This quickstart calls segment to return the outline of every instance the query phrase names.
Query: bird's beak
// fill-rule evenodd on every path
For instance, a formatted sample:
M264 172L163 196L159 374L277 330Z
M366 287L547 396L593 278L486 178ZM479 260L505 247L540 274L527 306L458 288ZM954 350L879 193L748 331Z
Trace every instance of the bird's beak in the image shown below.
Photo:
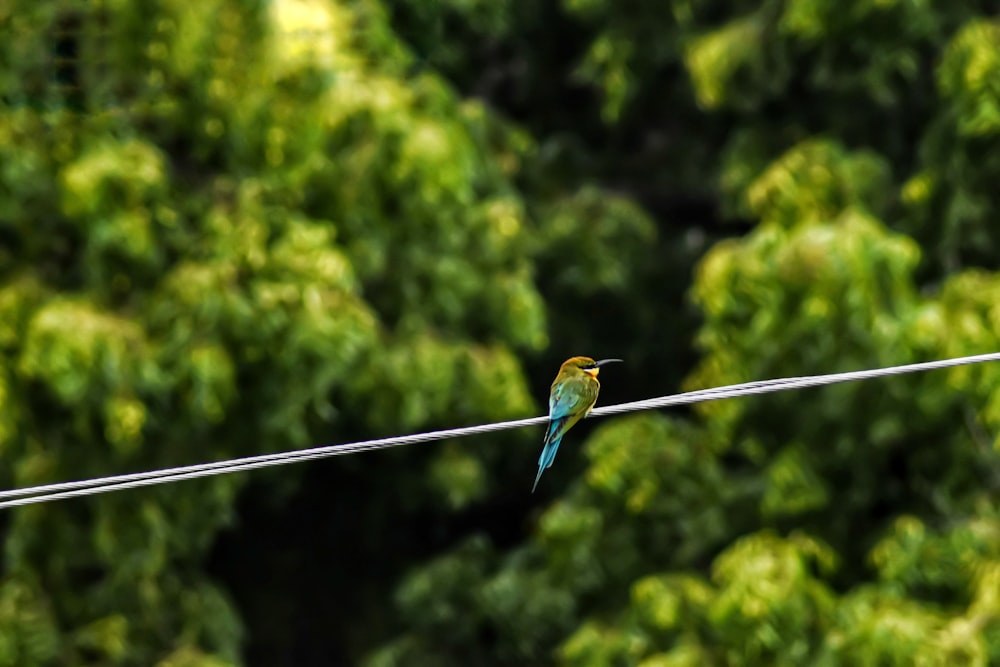
M600 367L606 364L610 363L619 362L623 362L623 359L604 359L595 362L595 367Z

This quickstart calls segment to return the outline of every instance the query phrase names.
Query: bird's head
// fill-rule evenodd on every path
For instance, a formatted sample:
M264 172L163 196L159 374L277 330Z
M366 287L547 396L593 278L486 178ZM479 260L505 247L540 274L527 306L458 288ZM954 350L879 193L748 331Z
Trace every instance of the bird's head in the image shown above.
M619 362L624 361L620 359L605 359L596 361L589 357L581 356L577 356L569 359L562 364L561 372L577 373L581 372L596 378L600 371L600 367L608 363Z

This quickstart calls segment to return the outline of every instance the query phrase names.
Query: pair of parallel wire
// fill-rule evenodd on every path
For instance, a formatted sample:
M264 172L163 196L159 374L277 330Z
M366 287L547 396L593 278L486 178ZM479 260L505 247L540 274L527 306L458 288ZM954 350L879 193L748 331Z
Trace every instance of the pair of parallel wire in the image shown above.
M530 418L333 445L141 472L27 487L0 491L0 509L105 493L139 487L171 483L187 480L329 457L536 425L547 421L548 417ZM589 415L596 417L696 403L706 401L791 390L1000 360L1000 352L866 370L758 381L694 391L598 408Z

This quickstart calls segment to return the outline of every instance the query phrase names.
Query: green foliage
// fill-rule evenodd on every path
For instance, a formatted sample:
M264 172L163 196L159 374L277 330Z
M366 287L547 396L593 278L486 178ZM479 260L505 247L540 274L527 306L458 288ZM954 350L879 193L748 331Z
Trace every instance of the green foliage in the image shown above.
M43 664L54 659L59 654L59 637L55 618L37 584L14 577L7 577L0 585L0 598L4 602L0 608L0 664L13 666L23 664Z
M502 557L480 558L480 588L499 579L520 587L522 609L550 608L549 615L516 633L492 615L494 607L473 596L459 603L479 629L475 640L461 641L443 630L411 628L372 664L407 664L427 660L426 646L450 647L441 660L474 661L486 636L498 665L552 657L566 665L821 664L988 664L998 653L995 595L985 593L993 575L998 521L991 507L999 468L995 441L996 369L988 366L696 407L699 426L652 416L625 418L598 430L586 446L589 467L539 519L537 537ZM937 73L943 83L962 49L987 48L981 21L961 30L949 45L942 32L956 19L936 20L909 3L843 8L791 3L777 20L772 6L738 16L711 30L694 31L680 55L642 48L644 32L608 3L571 3L570 11L612 23L594 42L596 53L623 38L634 59L683 57L691 78L694 103L747 115L770 104L777 109L799 81L835 96L819 105L803 99L823 135L771 131L783 117L749 116L726 149L718 182L731 210L760 220L750 234L711 247L698 267L691 293L704 319L697 338L702 357L686 384L698 388L754 379L887 365L994 349L995 275L982 271L940 272L938 236L910 235L915 210L934 215L914 183L938 184L930 175L908 183L891 160L901 154L872 132L862 135L843 107L865 99L878 108L917 95L916 55L931 47L945 54ZM976 104L988 104L988 88L968 76L938 89L946 97L968 88ZM953 151L924 102L915 111L928 142ZM445 556L433 561L439 584L422 603L457 598L448 592L446 570L459 567ZM880 52L859 71L841 57L847 45ZM629 95L641 100L642 66L631 62ZM675 30L687 31L701 19L678 9ZM592 69L589 75L617 105L600 76L618 76ZM570 620L559 603L568 592L573 600ZM968 169L989 174L989 158ZM939 290L918 282L930 273ZM968 182L945 184L949 196ZM865 149L847 148L863 137ZM783 133L785 149L773 150Z
M913 233L933 249L937 261L950 271L965 263L992 266L996 237L992 227L985 221L992 220L997 202L996 190L992 187L1000 173L996 148L1000 139L1000 94L994 73L1000 54L997 42L1000 24L982 19L970 22L959 31L943 51L937 73L939 108L921 141L922 158L919 171L910 178L901 192Z
M504 419L535 410L513 348L535 350L546 342L543 303L532 282L524 204L500 158L511 151L483 107L461 101L436 75L405 78L409 57L372 3L365 8L310 2L267 4L218 1L204 3L118 4L105 26L97 8L16 6L25 37L2 47L15 58L15 94L0 107L3 165L2 217L3 256L0 430L4 486L36 484L316 444L336 433L414 431L434 423ZM5 568L11 583L0 589L0 606L11 609L2 631L4 664L46 664L57 654L74 663L192 665L238 663L242 628L231 601L199 569L219 531L231 522L242 479L234 477L16 512L5 534ZM444 510L480 499L493 482L484 456L441 452L410 462L438 482L429 498ZM80 60L64 72L42 39L68 21ZM38 98L45 77L71 76L64 99Z
M536 414L555 364L570 354L625 357L621 371L606 374L602 403L757 379L874 367L995 350L1000 322L996 215L1000 207L1000 28L987 3L833 0L512 3L469 0L38 2L16 0L0 13L13 29L0 50L0 487L25 486ZM14 510L0 520L0 665L94 664L181 667L317 662L375 665L984 665L1000 663L1000 366L986 365L699 405L688 412L637 414L575 429L541 493L527 494L538 432L528 431L408 448L249 476L225 476Z

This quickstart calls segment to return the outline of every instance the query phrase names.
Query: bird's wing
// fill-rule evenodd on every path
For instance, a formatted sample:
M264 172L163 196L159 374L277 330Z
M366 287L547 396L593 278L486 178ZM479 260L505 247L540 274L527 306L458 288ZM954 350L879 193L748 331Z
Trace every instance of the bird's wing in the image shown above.
M572 399L572 392L568 391L566 381L555 385L552 389L549 400L549 416L551 420L557 420L566 416L572 412L574 402Z
M552 465L563 435L592 408L596 401L599 385L588 378L571 378L562 382L556 381L551 388L549 403L549 421L543 449L539 458L539 469L535 479L536 487L543 471Z
M583 380L574 378L555 385L550 393L549 408L549 417L552 422L559 422L567 418L578 416L582 417L596 400L597 391L593 383Z
M552 387L552 391L549 395L549 419L554 421L572 415L586 405L586 385L572 378Z

